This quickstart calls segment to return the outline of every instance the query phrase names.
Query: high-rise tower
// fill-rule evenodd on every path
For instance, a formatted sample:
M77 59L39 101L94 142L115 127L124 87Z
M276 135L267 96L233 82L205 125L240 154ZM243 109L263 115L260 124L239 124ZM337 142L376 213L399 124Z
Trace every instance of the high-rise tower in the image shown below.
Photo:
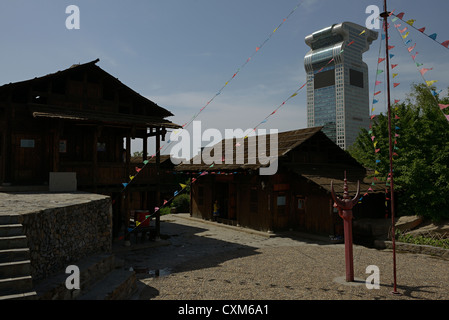
M362 57L363 53L367 51L372 42L377 39L378 33L356 24L349 22L343 22L320 30L306 37L305 42L312 49L306 54L304 63L307 74L307 119L308 127L324 126L323 130L327 136L344 149L350 146L355 140L361 128L369 128L369 91L368 68ZM325 66L322 72L318 71ZM327 63L333 58L331 63Z

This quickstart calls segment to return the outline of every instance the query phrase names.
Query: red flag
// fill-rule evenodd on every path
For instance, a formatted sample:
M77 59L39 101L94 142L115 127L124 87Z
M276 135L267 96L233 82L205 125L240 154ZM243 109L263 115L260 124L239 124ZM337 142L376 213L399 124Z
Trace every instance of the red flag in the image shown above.
M416 42L415 45L411 46L413 47L408 48L409 53L410 52L413 51L416 46Z
M405 13L403 12L402 12L398 14L397 17L402 20L403 17Z
M449 48L449 40L446 41L441 44L447 48Z
M392 70L393 69L399 65L397 64L392 64L391 68L392 66Z
M379 63L383 62L386 58L379 58L378 60L378 64Z
M396 87L401 84L399 83L394 83L394 87Z
M417 30L421 32L422 32L423 34L426 28L424 27Z
M448 107L449 107L449 104L445 105L443 104L439 104L440 109L442 110Z

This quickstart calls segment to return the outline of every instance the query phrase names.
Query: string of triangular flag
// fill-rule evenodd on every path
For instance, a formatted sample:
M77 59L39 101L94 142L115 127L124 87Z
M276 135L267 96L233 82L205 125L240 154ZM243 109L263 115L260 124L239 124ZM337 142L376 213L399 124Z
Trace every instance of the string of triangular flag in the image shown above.
M373 145L373 149L375 156L375 163L373 180L370 186L363 196L359 200L359 204L370 192L374 192L373 187L384 179L380 177L381 171L379 167L381 164L381 148L373 130L373 126L376 116L374 112L376 109L375 105L380 101L378 97L382 92L378 87L383 83L379 79L379 75L384 75L386 79L386 73L384 73L384 69L390 67L390 66L381 67L381 64L387 60L386 57L381 57L382 45L384 43L381 40L380 44L377 68L373 94L372 107L370 113L370 123L368 132L371 138ZM399 149L397 145L399 136L397 130L401 129L394 123L394 134L393 161L395 160L394 156L398 156L397 151ZM385 193L386 197L385 202L386 212L388 212L388 204L389 196L388 187L390 187L391 173L389 173L385 181ZM395 55L391 51L396 47L389 44L387 53L390 59L393 59ZM385 25L385 20L382 27L385 32L387 27L389 29L389 24ZM394 89L401 84L398 82L394 82L393 85ZM391 69L397 68L399 64L391 64ZM396 72L392 74L392 78L395 78L400 74ZM382 40L386 38L386 33L382 33L381 36ZM394 101L396 105L400 100L396 99ZM394 120L398 120L399 118L396 114Z
M188 184L180 184L181 190L175 191L172 197L168 200L164 200L162 207L155 207L155 211L151 214L146 216L144 221L136 222L135 228L129 228L128 231L131 232L135 230L138 226L146 220L150 219L160 211L164 207L168 204L177 196L182 193L185 189L196 181L200 177L210 173L206 171L201 171L203 172L199 172L196 178L192 178ZM273 111L254 127L253 132L261 125L267 122L268 118L272 116L291 99L297 95L309 82L313 81L313 77L308 80L302 85ZM326 67L334 61L334 58L332 58L319 70L315 74L322 72ZM345 46L348 47L355 43L354 39ZM136 172L139 172L143 169L136 167ZM366 29L359 34L359 36L363 35L366 31ZM144 161L144 165L148 165L149 160ZM214 166L214 162L208 167L211 168ZM344 52L344 49L340 51L340 54ZM135 177L130 177L132 181ZM212 175L215 172L211 172ZM244 137L245 139L248 135ZM217 173L220 174L220 172Z
M254 57L266 44L272 37L276 32L293 14L300 6L305 0L301 0L290 12L279 24L260 45L256 47L255 51L245 61L233 74L224 84L211 99L207 101L205 105L188 121L181 126L183 130L188 127L212 102L215 98L223 92L223 91L229 84L244 68ZM151 159L155 158L157 154L161 153L168 148L172 141L170 139L157 150L155 154L151 155L149 160L144 160L143 165L135 168L136 172L132 175L129 176L128 182L122 183L122 187L121 194L125 191L140 172L147 166ZM178 134L181 130L174 130L174 135Z
M410 19L406 21L402 19L406 13L402 12L397 15L392 14L396 17L392 18L392 22L396 22L398 20L405 22L409 26L406 26L402 29L399 30L402 38L405 39L408 37L409 33L408 28L410 27L418 31L429 38L446 48L449 49L449 40L442 42L437 41L437 33L427 34L425 33L426 27L418 28L413 25L417 21L414 19Z
M437 96L442 90L438 92L432 88L433 85L439 81L437 80L426 80L425 74L434 68L425 68L423 63L416 62L416 58L419 52L414 53L415 51L416 43L408 48L408 45L412 42L411 39L405 41L406 37L402 36L402 40L415 65L423 80L426 85L427 89L430 91L431 95L435 101L442 113L445 118L449 121L449 115L444 113L444 109L448 108L449 105L442 104L438 102ZM402 35L405 29L400 29L401 25L399 24L395 24L397 31Z

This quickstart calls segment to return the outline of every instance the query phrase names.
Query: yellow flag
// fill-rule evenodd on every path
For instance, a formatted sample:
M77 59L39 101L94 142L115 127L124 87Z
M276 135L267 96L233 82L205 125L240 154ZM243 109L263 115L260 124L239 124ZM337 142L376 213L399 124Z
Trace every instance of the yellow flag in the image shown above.
M365 33L366 31L367 30L363 30L359 35L361 35Z
M399 73L394 73L393 76L394 79L398 74Z
M433 80L431 81L426 81L427 86L430 86L435 83L439 81L437 80Z
M130 180L133 180L134 178L134 176L129 176Z
M409 34L409 32L408 32L404 35L402 35L403 39L407 38Z
M376 169L375 172L376 175L380 174Z
M141 223L142 222L136 221L136 226L139 226Z
M186 186L185 184L181 184L180 182L180 186L182 187L183 190Z
M412 26L413 26L413 25L416 20L412 19L409 20L405 22L407 23Z

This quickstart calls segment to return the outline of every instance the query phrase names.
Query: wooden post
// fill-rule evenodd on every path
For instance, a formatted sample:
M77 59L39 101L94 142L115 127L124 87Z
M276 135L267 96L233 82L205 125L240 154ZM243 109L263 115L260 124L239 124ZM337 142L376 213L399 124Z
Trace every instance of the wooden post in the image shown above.
M160 128L157 128L156 131L156 137L155 135L156 141L156 203L159 208L160 206L160 154L160 136L161 132ZM160 210L158 210L156 214L156 239L160 239Z
M125 233L126 235L125 240L129 241L130 236L128 232L129 223L130 219L130 204L129 193L129 189L127 188L124 193L124 198L125 196L124 202L125 212L124 217L125 215ZM131 133L127 132L126 139L126 154L125 163L126 169L125 167L126 178L128 178L130 174L130 165L131 141L130 134Z
M97 191L98 175L98 156L97 147L98 141L99 131L98 127L94 127L93 131L93 140L92 153L93 151L92 160L92 177L93 187L95 192Z
M147 160L148 146L148 142L147 129L145 129L145 133L143 139L143 145L142 147L143 151L142 158L142 162L146 161ZM148 191L146 190L141 192L141 208L142 210L149 209L148 202ZM151 215L151 210L150 213Z

